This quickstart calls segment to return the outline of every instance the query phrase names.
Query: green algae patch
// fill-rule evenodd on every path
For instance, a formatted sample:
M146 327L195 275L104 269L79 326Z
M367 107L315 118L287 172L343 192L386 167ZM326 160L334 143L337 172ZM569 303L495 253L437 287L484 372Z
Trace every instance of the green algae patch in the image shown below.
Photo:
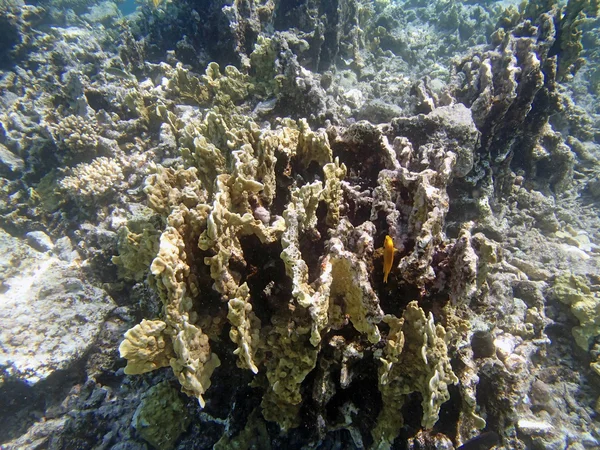
M600 298L591 291L588 281L583 277L572 274L564 274L557 278L553 287L553 293L556 298L563 303L569 305L573 314L579 321L580 325L573 328L572 333L578 346L584 350L589 352L589 345L592 338L600 335Z
M157 449L166 450L172 449L180 436L187 428L190 422L190 418L187 414L184 404L180 398L176 389L171 386L168 381L164 381L151 388L147 393L134 414L132 424L141 437Z

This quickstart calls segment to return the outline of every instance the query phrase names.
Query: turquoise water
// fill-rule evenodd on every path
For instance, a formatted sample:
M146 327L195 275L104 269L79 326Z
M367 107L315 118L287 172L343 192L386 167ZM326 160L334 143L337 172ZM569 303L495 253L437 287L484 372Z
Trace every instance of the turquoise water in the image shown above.
M125 16L127 15L135 12L138 6L135 0L128 0L119 4L119 11Z

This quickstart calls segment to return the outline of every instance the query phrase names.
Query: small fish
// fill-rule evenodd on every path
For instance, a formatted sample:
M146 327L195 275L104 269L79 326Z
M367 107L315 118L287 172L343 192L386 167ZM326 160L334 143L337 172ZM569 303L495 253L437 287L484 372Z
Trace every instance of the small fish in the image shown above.
M498 444L499 440L499 435L493 431L488 431L482 433L466 442L456 450L488 450Z
M386 235L384 243L383 255L384 261L383 265L384 277L384 283L387 283L388 276L392 268L394 257L394 252L395 252L393 240L389 235Z

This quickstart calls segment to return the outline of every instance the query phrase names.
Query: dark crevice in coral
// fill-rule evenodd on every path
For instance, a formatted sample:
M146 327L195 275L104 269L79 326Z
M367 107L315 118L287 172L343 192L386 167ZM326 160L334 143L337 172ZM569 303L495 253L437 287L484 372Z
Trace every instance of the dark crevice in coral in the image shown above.
M135 281L127 281L123 280L122 282L113 284L107 283L108 285L104 286L107 292L119 307L122 306L129 306L134 310L139 309L139 317L140 320L146 317L138 307L139 305L139 299L137 299L135 295L132 295L133 289L135 285Z
M311 429L306 425L289 430L285 433L281 433L280 427L272 422L267 422L267 429L269 433L269 436L274 436L271 439L271 449L274 450L298 449L302 448L307 444L305 443L310 441L312 434L310 433Z
M238 367L239 357L233 353L238 346L229 339L230 324L225 324L218 339L211 340L211 351L220 356L221 365L215 371L211 381L212 388L203 395L206 403L204 411L213 416L230 420L234 427L243 428L248 414L259 405L262 394L259 389L251 389L249 385L255 375L249 370Z
M108 112L112 111L113 108L109 100L105 98L104 94L101 92L87 89L84 94L87 101L90 107L96 111L104 110Z
M407 283L402 280L401 273L396 269L402 255L397 251L394 256L394 262L392 266L392 270L388 276L388 281L384 284L383 257L383 253L380 251L375 254L373 262L373 270L371 278L372 285L378 296L381 308L387 314L393 314L400 318L407 304L414 300L419 300L421 297L419 289L417 287Z
M290 199L290 187L295 182L291 176L291 168L290 161L286 153L278 152L276 154L277 159L274 171L276 175L276 188L275 197L271 206L272 215L282 216L285 209L289 203Z
M332 148L336 157L339 157L340 163L345 164L348 169L346 180L352 184L360 186L361 190L369 189L373 189L377 186L376 182L378 173L385 168L382 163L381 159L374 148L367 146L363 148L353 149L349 149L348 147L333 143Z
M229 416L228 424L230 433L234 435L243 430L252 411L259 407L262 397L262 393L260 389L250 387L244 384L241 384L235 387L235 392L233 396L233 407Z
M193 254L195 258L187 263L190 265L190 271L194 274L199 290L198 297L193 300L200 305L193 307L197 311L203 311L203 314L214 316L218 315L217 313L222 307L221 295L212 288L214 281L210 274L210 267L204 263L204 258L213 256L213 251L204 251L196 248L194 252L188 254Z
M217 443L224 433L224 426L218 423L207 420L194 420L185 432L181 434L177 444L176 449L211 449ZM199 417L203 410L199 409L197 399L189 399L186 413L191 417Z
M25 161L25 171L23 177L24 182L28 184L36 184L40 182L44 176L60 165L57 155L61 153L50 140L44 141L39 140L31 143L31 149L27 159Z
M543 128L547 122L548 118L552 112L552 104L548 89L544 87L538 91L531 105L531 109L525 118L525 121L522 126L524 130L517 135L517 140L512 148L514 150L511 161L511 167L513 171L517 171L522 168L529 177L533 172L536 159L533 155L534 149ZM515 133L512 128L509 133Z
M326 335L323 339L325 342L329 342L333 336L340 336L344 338L347 342L357 342L361 341L364 337L354 327L351 322L351 318L348 316L345 322L345 325L338 329L332 330L328 333ZM346 311L344 307L346 301L340 296L335 296L332 303L340 307L342 315L346 315Z
M506 372L502 363L490 361L480 368L478 375L480 380L478 386L476 396L477 402L486 418L488 428L495 430L504 428L511 425L516 418L512 399L505 396L504 393L512 391L517 383L517 376Z
M414 300L418 300L420 297L419 289L414 286L404 283L400 283L390 276L388 279L388 283L383 283L383 279L378 283L374 283L375 288L379 298L381 308L385 314L392 314L400 318L404 310L409 303ZM381 276L383 277L383 272L381 268Z
M300 157L296 156L291 159L291 164L292 172L296 179L301 178L302 181L300 185L310 184L317 180L323 180L323 169L321 165L315 161L310 161L307 167L304 167L303 162Z
M439 124L431 120L414 120L414 117L409 118L395 118L391 122L391 128L388 134L388 138L390 142L393 142L396 137L407 137L415 150L431 141L433 135L441 128ZM415 171L419 171L418 168L411 167L411 170Z
M277 3L275 14L274 26L276 30L283 31L289 28L298 26L297 22L298 16L294 11L307 3L305 0L285 0Z
M322 441L322 443L319 447L319 449L332 449L340 448L340 443L343 443L344 450L359 450L365 447L357 447L354 442L349 430L341 429L329 432Z
M329 401L326 406L326 420L331 425L344 422L341 412L344 405L354 405L358 411L353 418L353 423L360 431L366 448L370 447L373 441L371 437L371 430L377 425L375 421L382 407L381 395L377 387L378 383L377 375L378 371L377 363L372 359L371 355L365 355L364 359L357 361L352 370L357 374L356 377L348 387L343 390L339 384L339 370L332 371L333 379L336 384L336 393Z
M422 404L423 398L420 392L413 392L405 397L404 403L401 409L401 413L404 419L404 427L409 430L421 430L421 423L423 416L423 409Z
M441 406L439 414L439 418L434 427L434 431L442 433L448 437L454 442L456 438L457 428L457 423L459 423L459 419L462 406L462 398L459 389L457 385L448 385L448 391L450 395L450 399Z
M105 370L100 373L94 377L97 384L103 386L108 387L114 390L118 389L122 386L124 375L118 375L116 370ZM119 358L115 363L115 368L117 369L125 366L127 362L123 359Z
M317 228L306 230L300 237L299 242L299 246L302 257L308 267L308 283L311 284L320 276L321 272L320 262L321 257L324 253L325 245L327 234L327 227L325 224L325 219L327 212L327 207L324 201L320 201L317 210Z
M447 193L449 197L449 209L446 215L446 227L445 231L448 238L452 239L458 237L461 225L466 222L470 221L474 221L480 218L480 214L477 199L473 195L475 188L467 181L463 179L455 179L447 188ZM475 196L479 193L475 191Z
M256 235L248 235L240 238L240 243L244 253L244 257L247 263L247 269L241 283L245 281L248 285L254 312L264 325L269 324L272 316L281 306L282 302L288 302L291 296L292 283L285 271L285 266L280 256L282 249L280 241L269 244L262 244Z
M396 201L397 207L402 206L407 210L410 211L414 203L414 195L416 187L412 182L407 186L403 185L402 183L398 182L395 186L395 191L397 194Z
M432 285L426 284L423 290L425 295L421 291L419 294L415 299L419 301L419 305L424 311L427 316L431 312L438 323L440 319L444 319L446 315L443 309L449 299L448 291L434 292L434 288L435 280Z
M317 424L317 417L320 409L317 403L313 397L313 387L319 371L316 366L305 378L302 383L301 390L302 398L305 399L302 404L299 415L301 419L302 424ZM312 439L318 439L317 432L317 427L304 425L300 428Z
M415 392L405 396L405 400L399 412L403 417L404 423L397 438L393 441L392 449L397 450L407 450L411 449L428 450L436 448L434 445L429 446L422 438L426 439L427 435L415 437L421 430L421 420L423 412L421 401L422 397L420 393Z
M211 381L212 388L207 391L204 396L206 403L204 411L213 416L229 420L234 429L242 430L245 425L247 417L253 409L259 407L262 395L261 389L253 389L248 386L254 377L250 370L237 368L238 357L232 353L236 346L231 341L227 335L220 342L232 344L226 346L212 345L214 351L221 356L221 366L216 369ZM214 392L220 393L216 396Z
M390 234L389 233L389 228L387 222L386 214L383 210L379 210L376 218L372 222L376 228L376 233L374 237L374 249L382 249L384 245L386 235ZM396 248L398 243L395 243Z
M381 132L375 127L367 122L361 121L352 125L338 136L339 129L332 127L327 129L329 139L334 157L339 157L340 162L345 164L348 169L346 180L353 184L359 185L362 190L376 187L378 176L381 171L386 168L383 159L383 150L381 140Z
M344 202L348 205L346 213L346 217L354 227L356 227L362 224L370 219L371 205L366 203L358 204L360 203L355 202L353 198L347 196L344 190Z
M319 54L314 56L314 70L318 72L322 72L330 68L334 61L339 50L339 28L341 27L339 14L340 4L353 4L350 2L346 2L342 1L330 1L320 2L320 16L326 18L328 23L325 27L324 32L319 36L322 41L321 47L313 46L319 50Z

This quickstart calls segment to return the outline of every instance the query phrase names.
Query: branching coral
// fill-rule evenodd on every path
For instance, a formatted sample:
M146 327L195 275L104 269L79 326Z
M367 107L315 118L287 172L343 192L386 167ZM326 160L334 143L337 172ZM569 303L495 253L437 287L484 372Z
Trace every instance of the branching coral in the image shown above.
M97 127L94 122L80 116L70 115L61 120L52 130L60 146L69 153L70 157L83 154L89 158L95 156L98 145L98 136Z
M159 320L148 321L144 319L142 322L131 329L125 335L125 339L121 344L119 349L121 357L125 358L129 361L124 373L131 374L139 374L147 372L163 367L168 366L170 359L174 356L170 338L163 332L166 328L166 323Z
M223 74L221 74L219 66L216 62L211 62L208 66L203 76L199 78L192 75L186 70L179 65L169 74L169 87L175 95L188 99L200 105L218 105L227 109L233 108L236 103L247 97L252 86L248 81L248 77L233 66L227 66Z
M139 221L133 220L129 220L127 226L122 226L118 232L119 237L118 244L118 249L119 255L112 258L112 262L117 265L121 277L138 281L142 280L147 273L151 263L158 252L160 234L150 222L143 220Z
M95 202L110 194L115 193L115 189L124 178L124 175L120 163L115 158L99 157L88 163L83 163L76 166L72 171L72 175L66 176L60 181L60 185L70 197L77 201L90 201Z
M260 334L261 322L252 311L252 306L249 300L249 290L247 284L243 283L238 290L237 296L228 301L228 319L232 326L230 333L231 340L239 346L234 353L239 355L240 367L250 369L254 374L258 373L258 369L254 361L257 347L260 342Z

